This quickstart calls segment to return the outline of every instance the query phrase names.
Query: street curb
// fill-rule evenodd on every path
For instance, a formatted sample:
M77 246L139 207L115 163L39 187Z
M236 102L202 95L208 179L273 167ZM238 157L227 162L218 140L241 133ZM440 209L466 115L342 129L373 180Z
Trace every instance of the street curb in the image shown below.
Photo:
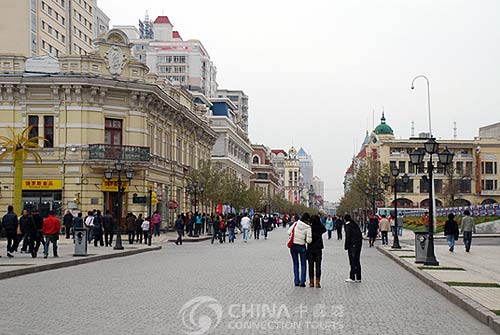
M80 258L80 257L70 260L61 262L29 267L24 268L0 273L0 280L35 273L57 269L69 267L93 262L120 257L124 257L138 254L151 251L156 251L161 249L161 246L139 249L123 251L123 252L100 255L92 256L85 258Z
M211 240L212 237L211 236L207 236L205 237L201 237L197 239L183 239L182 242L185 243L193 243L202 241ZM176 239L168 239L167 242L175 243L178 240Z
M431 275L415 267L403 260L393 253L377 245L378 250L421 280L426 284L441 294L453 303L466 311L478 320L488 326L498 334L500 334L500 316L498 316L482 305L453 288L431 276Z

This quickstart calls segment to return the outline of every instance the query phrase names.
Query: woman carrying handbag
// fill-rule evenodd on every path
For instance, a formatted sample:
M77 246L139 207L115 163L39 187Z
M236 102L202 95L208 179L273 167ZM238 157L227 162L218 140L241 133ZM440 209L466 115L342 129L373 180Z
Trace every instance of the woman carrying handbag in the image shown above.
M304 213L301 219L297 221L289 228L288 233L290 238L287 245L290 249L293 264L294 282L295 286L305 287L306 277L306 243L312 243L312 231L310 226L306 223L310 220L310 216L308 213ZM299 279L299 257L300 259L300 264L301 270Z

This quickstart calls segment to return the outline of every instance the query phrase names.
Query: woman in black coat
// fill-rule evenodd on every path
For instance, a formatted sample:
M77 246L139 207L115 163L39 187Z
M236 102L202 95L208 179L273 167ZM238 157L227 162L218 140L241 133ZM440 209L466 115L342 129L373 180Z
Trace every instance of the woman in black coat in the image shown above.
M307 249L307 253L309 272L310 284L310 288L315 286L314 282L315 274L316 271L316 287L319 288L321 287L320 283L321 273L322 249L324 248L322 236L326 231L326 229L323 224L322 224L318 215L313 215L310 220L310 222L312 233L312 241L308 244Z
M450 213L448 216L448 220L445 223L444 230L444 234L446 237L449 247L449 251L454 253L454 249L455 241L458 240L459 232L458 224L457 223L454 219L454 214Z
M379 225L379 221L377 217L373 215L371 215L369 219L368 226L368 231L369 245L370 247L374 246L374 243L376 239L378 233Z

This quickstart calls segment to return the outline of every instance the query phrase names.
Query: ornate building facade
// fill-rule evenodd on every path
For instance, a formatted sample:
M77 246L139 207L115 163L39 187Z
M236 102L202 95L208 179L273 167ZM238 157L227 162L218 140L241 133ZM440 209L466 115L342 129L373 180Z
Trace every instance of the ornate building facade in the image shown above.
M200 160L209 160L217 135L209 126L207 117L203 118L195 111L193 97L188 91L167 85L156 76L148 73L148 67L131 56L131 46L126 35L118 30L110 30L104 38L96 40L97 52L88 55L33 59L20 56L1 56L0 95L0 122L2 135L9 136L8 125L18 132L28 126L33 126L32 135L43 136L42 165L28 159L24 165L23 190L23 205L32 208L39 208L43 214L52 209L59 213L67 209L84 212L93 209L108 210L117 214L119 200L116 174L110 181L103 176L106 169L114 169L116 161L123 163L126 169L133 170L133 177L129 182L122 171L124 190L122 198L122 217L128 212L147 214L148 208L147 195L154 190L159 201L152 209L158 209L165 221L174 217L167 207L168 200L175 200L179 206L176 211L189 211L190 205L185 198L186 174L190 167L196 168ZM9 157L0 162L0 177L1 187L0 206L5 207L13 201L13 160Z

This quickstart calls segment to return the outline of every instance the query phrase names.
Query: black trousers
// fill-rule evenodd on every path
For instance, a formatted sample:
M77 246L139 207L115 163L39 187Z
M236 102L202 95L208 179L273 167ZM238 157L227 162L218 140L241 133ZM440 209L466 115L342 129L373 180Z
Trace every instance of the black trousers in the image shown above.
M177 229L178 238L177 238L176 242L181 245L182 245L182 241L183 229ZM213 239L212 240L213 242Z
M361 247L361 243L359 244L354 244L348 247L348 252L350 267L350 279L353 280L361 280L361 268L360 259Z
M260 231L260 229L258 228L254 228L254 239L259 239Z
M112 246L113 236L113 230L104 230L104 241L106 246Z
M137 229L136 232L136 241L137 243L141 243L142 244L143 237L143 233L142 228L141 229Z
M66 239L69 239L70 237L71 226L69 225L65 225L65 235Z
M37 253L39 249L40 245L45 246L45 242L43 239L43 233L41 230L37 230L37 231L35 235L34 244L35 242L34 248L34 252Z
M129 244L133 244L135 235L135 231L128 231L128 238Z
M100 246L104 246L103 236L102 232L101 234L95 234L94 237L94 246L96 247L98 246L98 242L99 242Z
M342 240L342 229L336 229L337 233L337 238L338 240Z
M15 232L12 233L6 232L7 244L7 252L10 253L14 252L18 247L18 240L17 233Z
M213 230L211 243L213 244L214 240L220 239L220 235L219 237L220 231L218 230Z
M319 250L309 251L307 253L308 264L309 270L309 277L312 278L316 277L314 278L320 279L321 277L321 269L322 255L322 251L320 248Z

